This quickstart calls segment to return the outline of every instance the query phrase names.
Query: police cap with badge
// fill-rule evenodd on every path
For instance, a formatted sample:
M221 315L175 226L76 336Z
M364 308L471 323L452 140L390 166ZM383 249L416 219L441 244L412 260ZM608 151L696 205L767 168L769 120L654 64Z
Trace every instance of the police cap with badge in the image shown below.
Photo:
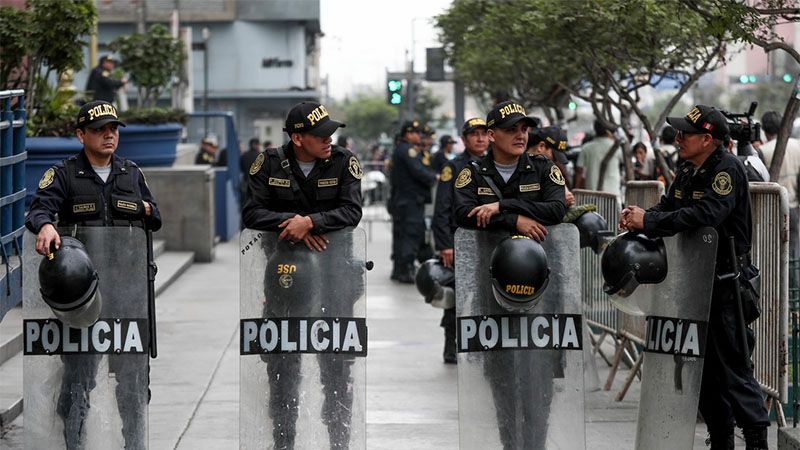
M559 127L555 126L548 126L535 129L531 133L532 142L530 142L534 145L540 142L545 142L546 145L553 150L566 151L567 149L567 135L565 131Z
M413 120L415 121L405 121L402 125L400 131L401 136L407 133L422 133L424 128L419 121Z
M483 129L485 132L488 128L485 119L476 117L475 118L471 118L465 121L462 127L462 135L465 136L479 129Z
M306 133L320 137L327 137L332 135L338 128L342 128L346 126L345 124L332 120L328 112L324 106L315 102L301 102L293 107L288 113L283 131L290 135L294 133Z
M117 110L112 104L101 100L86 103L80 109L76 119L75 128L82 130L86 128L97 129L101 128L107 124L114 123L119 126L126 127L125 123L119 120Z
M683 117L667 117L667 122L678 131L688 134L710 134L714 139L725 140L729 133L727 122L723 114L718 110L712 107L703 105L697 105Z
M538 122L534 118L528 117L523 106L513 101L509 100L497 104L488 114L486 120L486 125L488 129L499 128L506 129L514 127L518 122L523 121L530 128L538 126Z

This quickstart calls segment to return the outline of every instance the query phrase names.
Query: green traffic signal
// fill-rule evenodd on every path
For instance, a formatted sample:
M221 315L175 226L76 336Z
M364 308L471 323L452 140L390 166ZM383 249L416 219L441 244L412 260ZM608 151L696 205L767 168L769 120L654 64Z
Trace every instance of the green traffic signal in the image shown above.
M391 93L390 103L394 105L398 105L402 103L402 96L398 93Z
M570 101L568 105L568 108L571 110L575 110L577 108L577 104L573 101Z
M398 80L390 80L387 82L387 86L390 92L399 92L402 88L402 81Z
M791 83L793 81L793 77L791 74L787 73L783 75L783 81L787 83Z
M402 80L395 79L387 80L387 102L392 105L400 105L403 103L402 88Z

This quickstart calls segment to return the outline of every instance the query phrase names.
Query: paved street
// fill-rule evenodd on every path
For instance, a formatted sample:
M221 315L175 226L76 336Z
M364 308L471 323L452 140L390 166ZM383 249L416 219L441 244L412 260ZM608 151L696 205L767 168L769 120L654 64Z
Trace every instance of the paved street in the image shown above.
M150 406L150 443L152 449L232 449L238 447L238 262L239 252L238 243L230 242L218 245L216 260L210 264L195 264L158 298L159 324L159 358L152 363L152 402ZM390 232L387 224L375 223L372 228L373 236L368 245L369 258L375 262L375 269L368 273L369 354L367 372L367 449L458 449L457 368L441 363L442 335L439 325L440 311L425 304L411 285L400 285L389 281ZM587 393L587 449L633 449L639 382L635 381L624 402L612 401L628 372L621 371L612 390ZM23 419L19 418L0 442L2 448L21 449ZM705 425L698 425L694 449L704 449ZM605 363L597 357L603 383L608 371ZM772 426L770 442L774 445L776 430Z

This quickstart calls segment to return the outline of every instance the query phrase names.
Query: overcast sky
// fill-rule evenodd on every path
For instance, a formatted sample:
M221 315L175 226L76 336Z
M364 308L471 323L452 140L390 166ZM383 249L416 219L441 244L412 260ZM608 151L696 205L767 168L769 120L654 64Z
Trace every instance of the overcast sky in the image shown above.
M321 25L324 36L321 41L321 77L329 76L329 93L332 97L340 99L362 86L369 85L382 92L386 71L401 71L405 69L405 52L412 48L412 28L415 53L415 72L423 71L425 66L425 48L439 46L436 32L431 18L447 9L452 0L321 0Z

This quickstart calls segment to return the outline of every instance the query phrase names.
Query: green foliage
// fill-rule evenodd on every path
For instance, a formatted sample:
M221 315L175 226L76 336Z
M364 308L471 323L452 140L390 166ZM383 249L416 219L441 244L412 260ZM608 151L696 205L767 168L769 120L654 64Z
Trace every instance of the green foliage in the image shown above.
M41 84L40 80L47 80L52 74L59 75L68 70L80 70L83 66L83 49L87 44L85 37L89 35L97 18L96 8L93 0L27 0L27 10L23 11L0 7L0 54L3 60L0 70L0 85L11 88L26 88L26 105L35 114L37 109L54 99L43 97L48 92L55 92L48 89L47 82ZM23 55L27 56L27 65L22 68Z
M439 126L447 118L443 117L435 117L435 110L442 104L442 100L438 97L434 95L430 88L423 86L418 86L414 106L414 118L422 123L435 128Z
M27 136L44 136L67 137L74 136L74 124L80 108L73 102L73 91L59 91L55 88L47 85L46 80L38 81L43 84L40 91L43 99L47 99L47 101L42 103L35 113L28 118L27 125Z
M390 135L397 126L397 111L395 107L387 104L383 96L375 94L362 94L352 100L346 101L341 107L345 116L344 121L348 126L343 130L345 134L366 143L376 143L382 132Z
M120 113L120 119L127 124L153 124L176 123L186 124L186 115L185 111L176 109L155 107L153 108L135 108L124 111Z
M184 58L182 45L179 39L173 38L165 26L156 23L150 27L146 34L140 34L136 33L118 37L110 43L109 48L113 51L118 52L121 58L121 68L129 73L131 79L137 86L139 93L137 105L154 107L162 89L168 87L172 81L180 72Z

